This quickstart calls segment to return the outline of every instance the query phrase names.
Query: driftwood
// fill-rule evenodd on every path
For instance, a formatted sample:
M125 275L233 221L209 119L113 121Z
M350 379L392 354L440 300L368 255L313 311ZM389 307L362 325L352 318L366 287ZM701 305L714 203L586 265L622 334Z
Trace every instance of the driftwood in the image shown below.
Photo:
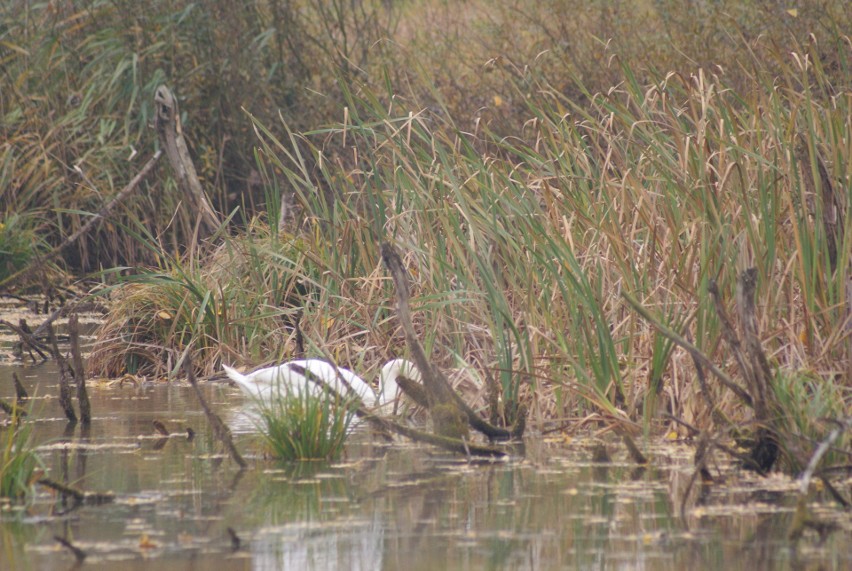
M193 164L183 135L177 99L165 85L160 85L155 92L156 115L155 124L161 143L165 150L180 187L189 201L191 209L200 216L201 224L207 234L212 234L220 227L220 221L205 195Z
M454 410L458 410L472 427L490 438L509 438L522 436L525 425L525 415L522 409L518 415L518 421L511 430L494 426L479 417L452 388L447 380L438 368L431 365L415 333L410 315L409 300L410 295L406 274L400 257L392 245L385 243L381 248L383 260L393 279L397 298L398 316L415 363L421 374L426 395L434 421L443 422L454 417ZM436 413L440 417L435 419Z
M158 150L129 183L108 203L79 229L45 255L38 257L28 265L15 273L0 280L0 287L15 280L27 276L38 268L42 268L44 264L60 256L65 249L87 233L99 222L109 216L114 209L129 196L143 179L147 176L163 153Z
M736 294L738 314L743 333L745 350L741 349L739 341L729 321L722 320L723 307L715 283L711 282L710 292L713 297L723 328L723 335L735 353L738 365L748 387L754 404L755 420L759 426L751 450L752 467L757 466L762 472L766 472L772 467L779 454L777 412L778 408L771 385L773 375L760 341L755 306L755 295L757 280L757 269L751 268L742 272L738 277Z

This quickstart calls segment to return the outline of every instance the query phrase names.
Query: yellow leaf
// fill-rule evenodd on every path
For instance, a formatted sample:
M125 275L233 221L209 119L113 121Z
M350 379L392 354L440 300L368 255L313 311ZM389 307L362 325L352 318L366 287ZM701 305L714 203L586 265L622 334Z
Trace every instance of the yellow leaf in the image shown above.
M673 430L670 430L666 435L666 439L672 441L673 441L677 440L679 436L678 435L677 431Z
M798 16L798 10L794 8L795 9L787 9L786 11L790 16L794 17L794 18Z
M152 542L147 534L143 534L140 538L139 547L141 549L152 549L158 547L156 543Z
M494 95L493 100L493 104L495 107L499 107L503 105L503 101L501 96L497 95Z
M164 310L159 310L156 315L157 319L164 321L170 321L174 318L173 317L169 312Z

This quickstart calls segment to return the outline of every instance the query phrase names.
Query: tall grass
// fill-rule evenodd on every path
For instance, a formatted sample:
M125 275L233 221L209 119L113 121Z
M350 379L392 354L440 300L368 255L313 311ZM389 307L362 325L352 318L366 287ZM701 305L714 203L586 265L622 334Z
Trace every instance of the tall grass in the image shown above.
M570 404L613 415L634 414L648 393L648 378L655 393L665 392L669 410L688 417L698 413L689 403L697 393L689 362L654 335L619 303L619 290L628 290L669 317L664 320L688 328L699 347L721 359L719 327L705 288L711 278L732 299L738 272L749 265L759 268L761 327L775 366L820 371L829 379L841 368L846 344L844 290L850 261L850 194L834 191L838 215L833 258L822 213L826 194L809 188L849 188L849 96L832 85L814 52L775 55L780 74L774 86L756 83L748 93L737 91L721 72L661 76L649 85L639 83L630 67L623 65L620 85L603 94L588 91L581 105L533 70L515 88L525 98L529 121L518 137L502 137L490 131L463 132L443 107L434 112L408 107L405 101L361 84L349 92L347 124L281 140L258 122L264 159L286 174L305 217L321 235L311 248L343 277L375 274L378 243L391 238L409 253L421 312L428 316L423 334L438 359L476 354L491 363L509 399L528 391L548 402L547 391L576 379L584 399ZM346 159L325 160L322 144L338 137L352 150ZM843 40L837 37L841 65L848 66ZM393 297L386 284L383 299Z
M293 333L299 307L309 299L317 275L324 266L307 250L303 239L270 231L266 224L259 222L251 227L241 240L227 241L217 250L201 259L197 253L171 258L160 249L158 266L118 278L119 285L101 290L102 295L113 295L114 302L110 320L101 328L88 365L94 374L113 376L128 372L159 377L171 374L186 346L193 342L193 361L207 375L223 360L230 363L245 359L255 362L278 359L294 349ZM153 250L161 248L154 237L137 228L134 233L140 243Z
M620 292L628 291L720 363L729 365L707 285L712 278L730 300L741 268L757 267L760 331L779 379L811 377L843 388L849 342L847 288L852 248L849 15L841 1L802 7L796 16L763 3L701 3L702 18L674 2L648 3L633 13L627 3L599 3L565 12L566 2L512 3L482 10L477 1L451 12L439 3L407 4L391 17L376 3L355 3L382 15L381 26L357 38L347 33L366 21L344 16L307 51L321 5L312 1L303 21L266 3L250 3L242 12L216 2L208 14L184 4L157 3L152 17L131 8L141 40L119 25L113 3L95 3L73 21L33 8L34 21L14 27L16 41L40 21L55 33L26 53L6 54L17 82L50 82L67 75L80 99L62 100L53 84L43 86L51 96L31 102L35 111L57 108L57 130L32 129L23 108L5 104L7 147L2 163L9 203L20 209L36 203L38 215L61 229L101 200L94 189L115 187L124 151L154 144L144 135L151 89L164 77L176 82L203 181L222 211L238 205L247 230L223 241L209 258L187 245L192 221L180 214L169 182L157 182L124 219L103 234L128 245L110 244L107 266L143 258L146 266L116 288L117 310L101 332L92 365L95 372L163 374L190 339L198 349L193 361L210 373L223 361L269 362L294 355L297 314L310 350L363 372L406 349L393 316L393 292L379 261L379 243L390 239L402 249L412 277L416 325L432 358L442 366L478 362L501 386L508 417L518 402L530 402L535 419L598 416L653 424L663 410L695 423L704 415L691 361L622 305ZM47 149L57 148L71 166L75 156L89 157L99 173L70 185ZM712 397L737 418L748 418L730 396L715 388ZM239 22L232 35L217 26L216 16ZM88 72L110 88L101 93L87 83ZM92 237L82 258L101 244ZM93 32L94 20L113 26ZM427 12L431 26L415 27ZM848 406L848 389L835 395Z
M13 0L0 5L0 218L19 211L38 217L45 241L54 246L78 229L131 179L159 144L150 125L154 116L154 91L164 82L176 93L184 110L183 126L207 192L221 212L245 203L251 212L262 209L263 193L252 156L253 135L241 109L253 109L271 121L281 108L301 127L299 120L326 115L334 105L337 79L356 73L368 52L380 55L381 49L368 49L393 26L395 12L370 3L329 2L284 3L250 2L239 5L220 0L204 3L157 0L141 4L127 0L104 0L36 3L25 0ZM80 240L64 259L73 270L86 272L122 264L152 263L150 252L120 231L121 225L140 221L166 240L171 253L181 252L193 235L194 214L181 207L181 196L167 168L160 167L158 175L145 182L121 214ZM328 92L329 97L314 97L316 91Z
M45 253L46 249L34 227L35 222L32 216L16 213L4 218L0 218L0 281L31 263L41 254Z
M527 100L541 86L529 73L531 65L547 77L552 89L582 106L625 78L618 61L627 65L633 86L645 86L669 71L688 75L697 69L715 70L721 64L730 85L745 96L756 84L770 89L773 78L791 72L791 64L777 53L813 51L828 82L817 85L819 98L825 96L825 84L841 90L849 86L848 60L834 42L852 29L845 0L800 2L794 12L773 3L726 1L707 3L550 0L500 3L472 0L459 7L436 1L399 3L374 0L307 0L283 3L258 0L240 3L212 0L202 4L186 1L75 0L59 3L13 0L0 5L0 215L26 211L35 218L45 243L55 245L78 228L129 180L157 145L151 124L154 89L166 82L177 95L184 112L183 125L199 174L215 206L224 213L244 205L246 222L269 206L263 182L265 172L253 161L254 134L243 108L283 136L275 122L279 111L294 130L303 131L339 118L348 93L362 81L376 94L389 85L416 113L428 107L454 119L458 128L472 132L486 125L499 135L519 137L530 118ZM194 215L179 207L182 199L167 168L161 166L116 218L85 237L64 258L79 273L113 266L154 263L149 251L119 230L138 219L164 240L173 255L183 251L192 240ZM323 142L328 157L349 157L343 137ZM310 170L326 168L306 155Z

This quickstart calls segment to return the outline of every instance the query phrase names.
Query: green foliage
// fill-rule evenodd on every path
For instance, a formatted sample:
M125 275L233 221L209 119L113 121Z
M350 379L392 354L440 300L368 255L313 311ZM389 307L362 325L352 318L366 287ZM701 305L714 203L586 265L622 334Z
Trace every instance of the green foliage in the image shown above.
M739 93L724 75L666 76L644 86L630 67L623 65L620 85L603 95L581 87L587 98L579 102L562 93L548 76L531 67L521 88L536 94L526 98L527 113L533 118L520 136L508 139L492 131L462 132L446 109L433 113L410 108L359 83L350 94L348 123L304 134L304 140L281 140L258 121L263 159L286 176L302 211L317 220L313 251L341 276L370 275L378 260L376 244L389 239L408 251L419 307L430 323L424 335L438 362L449 353L491 360L508 408L526 388L537 393L539 379L551 386L576 377L585 402L610 414L635 416L650 378L654 400L663 389L681 407L698 392L690 362L623 308L618 293L623 287L650 305L665 304L667 322L680 328L688 322L691 338L708 353L714 353L721 333L706 288L712 277L731 300L739 270L754 264L760 273L762 328L773 333L765 342L781 368L793 366L804 352L825 371L842 365L845 315L841 293L847 276L852 205L846 192L852 176L846 157L850 120L849 98L802 97L802 91L834 92L820 62L796 72L777 54L782 88L764 90L759 82L749 93ZM308 166L324 154L323 142L341 136L358 151L350 163L325 165L319 178ZM830 235L821 213L829 196L837 213L833 237L844 244L829 248ZM817 350L799 351L804 343L825 343ZM818 54L807 53L792 60L814 62ZM799 332L824 331L819 342ZM802 170L800 156L811 157L812 168ZM802 316L791 328L790 315Z
M38 457L32 449L30 440L31 426L27 424L17 424L0 429L0 497L18 500L27 496L32 492L36 471L42 466Z
M15 213L5 218L0 219L0 281L26 266L40 253L45 252L34 229L30 225L27 217Z
M258 428L275 457L281 460L334 460L342 451L354 413L356 403L354 399L345 399L331 391L322 391L317 394L310 390L310 381L306 380L305 386L291 391L279 390L277 394L273 390L273 398L265 398L256 403L260 416Z
M783 371L777 375L773 384L773 389L780 409L778 412L779 424L783 429L783 438L780 443L791 471L798 472L804 469L817 446L833 430L837 427L836 421L846 418L849 413L850 387L823 379L817 375L804 371ZM840 437L822 460L825 465L841 464L848 461L849 445L852 439L848 433L841 433Z

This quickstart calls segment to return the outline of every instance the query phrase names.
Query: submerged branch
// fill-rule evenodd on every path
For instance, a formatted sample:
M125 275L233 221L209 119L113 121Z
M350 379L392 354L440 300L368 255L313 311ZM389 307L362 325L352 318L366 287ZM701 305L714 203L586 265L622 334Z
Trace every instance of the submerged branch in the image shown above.
M65 496L71 497L77 504L94 505L100 505L110 503L115 500L115 495L111 493L104 493L86 492L48 478L42 477L37 480L38 484L45 486L54 490Z
M57 535L54 535L54 540L64 547L71 551L75 558L78 563L82 563L88 555L83 550L79 548L74 545L68 540Z
M225 446L233 460L242 468L249 466L234 445L230 430L208 405L198 385L191 359L188 353L184 356L184 369L191 386L192 386L206 416L212 427L215 435Z

